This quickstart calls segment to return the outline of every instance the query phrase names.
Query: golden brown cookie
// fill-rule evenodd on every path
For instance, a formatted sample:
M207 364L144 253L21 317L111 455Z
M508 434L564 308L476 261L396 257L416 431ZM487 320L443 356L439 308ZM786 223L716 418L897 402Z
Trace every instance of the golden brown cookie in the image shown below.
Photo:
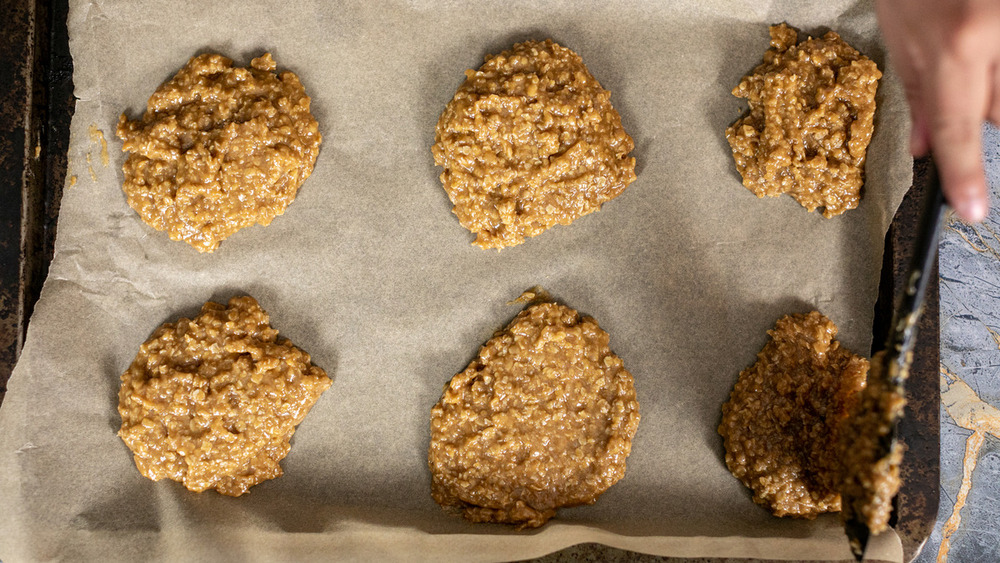
M841 426L864 384L869 362L843 348L835 338L838 328L818 311L805 315L789 315L778 320L773 330L768 331L771 339L758 354L757 362L741 372L728 401L722 407L722 421L718 430L724 439L725 458L728 469L753 492L753 499L777 516L792 516L812 519L823 512L840 511L838 438Z
M197 318L163 324L141 347L134 361L121 378L118 409L122 419L119 435L132 451L139 471L150 480L173 479L196 493L212 488L225 495L240 496L257 483L283 475L279 462L289 453L291 435L331 382L323 370L311 364L309 355L278 335L269 325L269 318L252 297L234 297L227 306L208 301Z
M876 90L881 74L874 62L859 53L831 31L819 39L810 38L796 45L797 31L783 24L770 27L771 47L765 54L763 63L742 79L731 94L748 100L750 112L727 129L726 134L745 187L759 197L789 194L810 212L823 207L823 215L828 218L857 207L863 182L866 153L873 131Z
M640 418L632 376L609 348L609 335L592 319L556 303L542 303L529 306L481 348L478 355L464 371L454 376L431 413L431 441L427 460L432 474L432 496L441 506L461 508L466 518L476 522L504 522L526 527L542 526L561 507L593 503L607 489L624 476L627 456Z
M173 78L160 86L150 98L143 118L132 122L122 115L116 132L129 156L123 166L124 178L123 188L129 205L153 228L167 231L172 239L186 242L201 252L212 252L220 242L242 228L256 224L267 225L293 201L300 186L313 170L322 138L310 110L310 100L297 76L290 72L275 73L276 64L268 53L252 61L250 68L233 67L232 60L216 54L196 55Z
M601 87L576 53L548 40L523 42L496 56L487 56L479 70L466 72L466 79L440 117L432 150L436 164L444 169L440 178L461 224L477 235L475 244L485 249L515 246L557 224L567 225L582 216L598 210L602 204L618 196L635 178L635 160L627 155L635 146L622 127L619 114L611 105L609 92Z

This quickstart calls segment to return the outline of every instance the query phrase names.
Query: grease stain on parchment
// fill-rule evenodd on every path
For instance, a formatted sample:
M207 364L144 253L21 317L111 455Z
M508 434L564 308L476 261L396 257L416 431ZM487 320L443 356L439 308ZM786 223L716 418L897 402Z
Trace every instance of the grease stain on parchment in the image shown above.
M107 147L107 143L103 131L96 126L96 124L92 123L89 128L89 133L91 142L100 145L100 154L102 166L107 167L109 164L109 156Z
M99 154L102 166L106 168L109 164L109 157L106 139L102 130L97 127L93 122L89 127L89 135L91 143L96 149L99 145ZM92 154L89 150L86 155L87 166L92 180L96 183L97 177L93 164Z
M92 158L90 153L86 153L86 158L88 169L90 176L93 182L97 183L97 177L92 164Z

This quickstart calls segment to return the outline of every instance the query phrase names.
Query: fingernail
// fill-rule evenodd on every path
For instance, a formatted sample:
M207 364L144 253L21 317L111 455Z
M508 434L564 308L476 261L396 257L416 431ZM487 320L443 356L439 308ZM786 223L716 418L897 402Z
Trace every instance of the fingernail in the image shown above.
M986 217L987 209L985 202L977 199L968 199L957 203L956 210L961 218L967 221L976 222L981 221Z

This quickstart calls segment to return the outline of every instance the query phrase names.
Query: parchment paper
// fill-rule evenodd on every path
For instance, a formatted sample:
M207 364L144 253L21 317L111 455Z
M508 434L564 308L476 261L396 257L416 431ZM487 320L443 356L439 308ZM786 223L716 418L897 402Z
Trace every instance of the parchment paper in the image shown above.
M73 121L69 175L58 226L56 253L0 418L0 559L18 560L281 560L325 558L481 560L526 558L587 540L655 554L847 560L849 548L835 515L808 522L772 518L726 470L717 429L721 408L740 370L751 363L778 316L818 308L837 322L844 345L862 354L868 351L884 233L910 181L906 110L897 76L888 70L881 86L862 206L832 221L806 212L789 198L759 200L741 186L723 132L746 108L729 90L759 62L768 44L767 24L785 21L815 35L830 28L887 68L870 2L687 1L670 3L596 2L236 2L73 0L69 24L78 101ZM642 417L625 477L592 506L568 509L539 531L517 532L503 526L470 524L441 510L430 498L426 454L430 409L451 376L466 366L482 343L521 309L505 303L537 283L568 305L596 318L635 377ZM501 252L479 250L452 214L430 154L436 120L469 69L518 40L550 37L578 52L611 97L636 145L638 180L600 212ZM141 477L116 433L119 376L157 325L197 313L203 301L252 294L271 315L273 326L312 355L335 382L298 429L281 478L259 485L241 499L189 492L173 481L153 482ZM142 224L121 193L121 145L112 135L120 112L139 116L150 94L194 54L218 50L244 64L266 50L304 82L325 139L315 170L290 208L270 226L245 229L206 256ZM898 538L891 532L873 541L871 553L884 560L901 560ZM94 124L109 138L110 166L103 166L87 129Z

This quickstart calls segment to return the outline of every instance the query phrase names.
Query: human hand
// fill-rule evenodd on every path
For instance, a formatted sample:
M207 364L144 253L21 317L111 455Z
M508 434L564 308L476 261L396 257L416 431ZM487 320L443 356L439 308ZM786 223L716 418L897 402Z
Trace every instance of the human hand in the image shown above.
M988 201L982 161L981 131L983 122L989 120L1000 127L1000 0L877 0L876 8L880 25L892 59L902 78L911 110L912 125L911 150L914 156L922 156L932 149L945 197L962 219L976 222L984 219L988 211Z

